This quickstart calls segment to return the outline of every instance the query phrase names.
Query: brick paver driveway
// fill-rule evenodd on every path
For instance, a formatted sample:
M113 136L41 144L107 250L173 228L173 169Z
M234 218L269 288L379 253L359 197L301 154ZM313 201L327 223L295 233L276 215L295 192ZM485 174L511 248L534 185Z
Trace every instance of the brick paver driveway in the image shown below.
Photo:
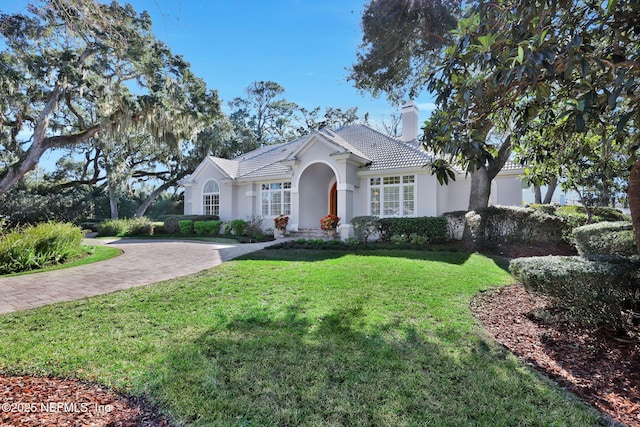
M0 313L5 313L33 308L56 302L74 300L152 283L193 273L217 266L224 261L261 249L275 243L269 242L250 244L222 244L190 241L124 240L115 241L95 240L87 241L88 245L107 244L121 249L124 253L116 258L92 264L40 273L4 278L0 278Z

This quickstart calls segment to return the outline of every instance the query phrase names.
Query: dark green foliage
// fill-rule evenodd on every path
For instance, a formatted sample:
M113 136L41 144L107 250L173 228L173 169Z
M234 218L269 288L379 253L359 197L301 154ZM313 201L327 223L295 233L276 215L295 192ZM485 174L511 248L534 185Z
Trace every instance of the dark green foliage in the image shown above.
M567 223L569 230L587 224L587 215L584 207L575 205L565 206L560 206L552 204L531 204L529 208L562 218ZM593 207L589 209L593 212L592 222L613 221L628 221L630 217L613 208L605 207Z
M565 222L559 217L550 215L535 209L499 206L493 206L475 211L469 212L466 216L470 238L474 244L479 245L491 242L517 242L554 243L561 242L570 230Z
M31 270L61 263L86 253L86 249L82 244L83 234L80 228L71 224L49 222L17 229L0 236L0 274L5 274Z
M510 271L524 286L527 290L544 294L550 296L557 305L568 309L578 322L628 330L633 329L634 313L640 313L640 283L638 276L640 265L640 257L612 257L608 256L580 257L568 257L548 256L544 257L518 258L510 263Z
M354 238L359 241L366 243L369 237L380 232L381 226L380 219L376 216L360 216L352 218L351 223L353 227L354 231Z
M219 217L216 215L168 215L159 218L164 221L164 229L166 233L171 234L179 234L181 231L178 225L178 221L183 220L202 221L215 220L219 220Z
M92 192L85 188L55 189L42 187L34 190L29 190L22 188L14 188L10 191L0 196L0 216L8 217L12 224L32 224L54 220L65 222L79 223L85 218L92 216Z
M187 235L192 233L194 229L194 221L192 220L180 220L179 219L178 224L180 230L180 234Z
M389 241L394 236L408 236L414 234L426 238L428 243L442 243L447 241L447 237L448 223L446 218L442 217L417 217L415 218L382 218L379 220L381 237L382 241Z
M633 231L631 222L602 222L575 228L572 234L572 239L580 255L587 255L598 254L607 255L630 256L637 254Z
M113 219L106 220L98 225L98 236L124 236L127 230L126 220Z
M241 219L238 219L230 221L230 225L234 235L238 237L242 236L244 233L247 227L247 222Z
M197 235L204 235L202 234L214 235L218 234L222 221L218 220L212 220L208 221L193 221L193 229Z
M112 219L106 220L98 225L98 234L101 236L116 236L120 237L131 236L154 236L154 227L152 222L146 217L140 217L142 218L122 219Z

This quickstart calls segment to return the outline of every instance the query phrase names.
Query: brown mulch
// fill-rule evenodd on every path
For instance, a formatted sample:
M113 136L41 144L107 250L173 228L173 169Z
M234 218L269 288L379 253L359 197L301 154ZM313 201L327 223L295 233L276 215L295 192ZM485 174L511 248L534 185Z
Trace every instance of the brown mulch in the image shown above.
M76 379L67 379L40 377L0 375L0 427L45 426L106 427L172 427L170 421L150 405L140 399L122 396L107 388L89 384Z
M579 397L583 401L593 406L619 423L629 426L640 426L640 342L624 342L602 330L581 327L563 319L562 313L554 310L545 298L528 293L520 284L507 287L482 293L472 301L471 308L474 315L488 332L499 342L524 361Z

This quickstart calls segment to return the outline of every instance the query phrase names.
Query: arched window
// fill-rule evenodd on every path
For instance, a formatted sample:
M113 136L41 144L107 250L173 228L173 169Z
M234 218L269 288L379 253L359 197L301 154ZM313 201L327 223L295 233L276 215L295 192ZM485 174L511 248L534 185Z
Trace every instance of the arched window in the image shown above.
M204 215L214 215L219 216L219 187L218 183L214 180L210 180L205 183L203 190L203 203L202 203Z

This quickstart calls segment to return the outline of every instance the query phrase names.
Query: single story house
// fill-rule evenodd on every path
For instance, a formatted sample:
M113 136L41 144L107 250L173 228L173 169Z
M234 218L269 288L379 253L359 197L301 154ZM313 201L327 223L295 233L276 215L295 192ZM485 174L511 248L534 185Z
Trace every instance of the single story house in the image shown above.
M458 171L455 181L441 186L425 165L433 161L433 155L425 151L418 140L418 109L414 102L408 102L402 108L402 138L391 137L362 124L349 125L335 130L321 129L296 140L263 147L230 160L208 156L193 173L181 181L185 191L184 214L215 214L225 221L260 216L264 218L263 227L273 228L272 219L280 214L289 215L288 230L320 229L320 219L329 213L337 214L342 220L338 231L343 239L354 234L350 222L353 217L367 215L390 217L436 216L447 212L467 209L470 189L470 180L463 171ZM492 183L491 204L520 206L522 202L521 168L510 162Z

